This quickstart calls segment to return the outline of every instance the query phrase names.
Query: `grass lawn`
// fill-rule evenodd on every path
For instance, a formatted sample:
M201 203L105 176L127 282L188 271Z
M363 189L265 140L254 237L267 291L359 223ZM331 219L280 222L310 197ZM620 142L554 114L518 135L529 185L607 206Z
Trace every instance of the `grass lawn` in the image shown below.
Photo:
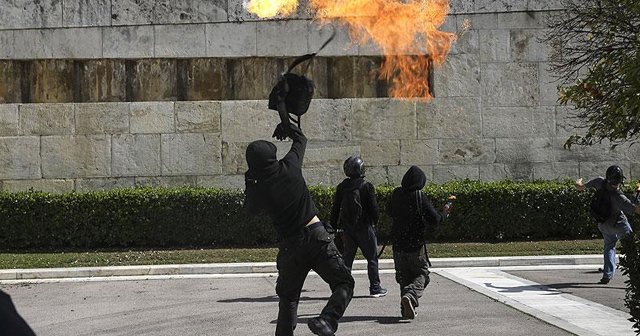
M221 263L275 261L277 253L277 248L238 248L234 249L196 249L162 250L95 251L53 252L42 253L38 252L0 253L0 269L71 267L143 265L162 264ZM589 240L547 241L523 242L487 243L433 243L429 245L429 254L431 258L452 257L518 256L542 255L602 254L602 239ZM385 259L392 258L391 246L387 246L381 258ZM357 258L362 259L360 253Z

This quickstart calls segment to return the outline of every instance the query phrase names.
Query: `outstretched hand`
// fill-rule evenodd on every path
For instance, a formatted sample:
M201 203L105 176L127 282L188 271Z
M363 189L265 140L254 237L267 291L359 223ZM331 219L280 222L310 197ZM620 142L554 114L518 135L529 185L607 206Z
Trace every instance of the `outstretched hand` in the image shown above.
M289 123L279 123L276 127L273 133L272 137L274 137L278 140L282 141L286 139L289 135L291 131Z
M575 186L578 191L584 191L585 189L584 183L582 178L580 178L575 181ZM640 183L639 184L640 186Z

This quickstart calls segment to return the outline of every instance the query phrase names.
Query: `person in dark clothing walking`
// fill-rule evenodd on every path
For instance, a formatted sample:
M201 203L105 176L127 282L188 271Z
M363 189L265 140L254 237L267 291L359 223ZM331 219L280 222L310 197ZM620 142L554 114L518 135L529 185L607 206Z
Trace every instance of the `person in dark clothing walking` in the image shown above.
M0 335L25 336L35 336L35 333L17 311L10 296L0 289Z
M401 316L406 319L414 319L416 315L415 308L419 306L419 300L430 281L426 251L426 242L424 238L424 232L427 225L437 225L447 217L450 209L450 205L446 205L442 213L436 210L430 201L421 190L426 185L426 177L423 171L416 166L411 166L402 178L401 186L394 189L387 207L388 213L392 219L392 233L393 255L397 282L400 286L401 304Z
M626 235L631 234L632 230L631 226L626 215L640 214L640 205L638 205L638 196L640 193L640 182L637 186L636 191L636 195L630 199L622 192L622 187L625 177L623 173L622 168L616 165L611 165L606 171L605 178L599 176L591 180L584 184L581 178L576 181L575 186L578 191L583 191L589 188L594 188L598 192L607 192L609 213L607 217L597 219L598 228L603 235L604 245L603 251L604 265L602 269L603 276L598 283L601 284L608 284L614 275L616 267L616 252L615 248L619 239Z
M277 258L278 277L276 287L276 292L279 298L279 310L275 335L280 336L292 336L297 323L297 309L303 284L310 270L314 270L330 286L332 293L326 305L319 316L308 320L308 326L315 335L333 335L337 329L339 320L343 315L353 295L354 280L344 262L330 234L317 216L318 211L311 197L301 170L307 139L298 127L290 123L282 122L276 129L273 135L279 139L289 137L293 142L289 152L279 161L276 156L276 147L273 143L262 140L255 141L249 144L246 151L248 170L245 174L245 209L254 216L263 211L271 217L279 238L279 250Z
M345 160L343 167L344 172L347 177L337 187L332 207L330 223L337 229L343 229L342 241L344 248L343 252L345 265L351 270L358 247L360 248L367 261L367 270L369 281L369 292L372 297L384 297L388 291L381 286L379 274L377 249L378 245L374 227L378 223L379 211L375 190L372 184L364 179L365 175L364 161L359 156L351 156ZM341 212L342 202L355 202L361 210L361 214L355 218L346 218L345 214L346 210ZM357 195L357 200L351 199L351 195Z

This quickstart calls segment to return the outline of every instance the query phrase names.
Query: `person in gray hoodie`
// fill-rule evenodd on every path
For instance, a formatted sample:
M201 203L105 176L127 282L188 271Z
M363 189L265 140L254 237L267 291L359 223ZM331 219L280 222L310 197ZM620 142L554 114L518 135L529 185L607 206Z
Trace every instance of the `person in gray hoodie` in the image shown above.
M430 281L424 234L427 225L437 225L447 218L450 210L450 205L446 204L442 212L437 211L421 189L426 185L426 177L423 171L417 166L411 166L402 178L401 186L394 189L387 206L387 211L392 220L392 233L393 255L397 282L400 286L401 304L401 316L406 319L414 319L416 315L415 308L419 306L419 300Z
M604 244L603 252L604 264L602 269L603 275L599 282L601 284L608 284L613 277L615 272L616 258L616 252L615 248L616 244L620 238L632 232L632 229L628 220L627 215L640 214L640 206L637 205L638 201L637 197L640 190L640 184L639 184L632 202L622 191L622 186L625 178L622 168L616 165L611 165L607 170L604 178L599 176L591 180L584 184L581 178L577 180L575 186L578 191L583 191L589 188L596 189L596 192L600 191L605 192L610 208L609 215L604 218L596 219L598 227L603 236Z

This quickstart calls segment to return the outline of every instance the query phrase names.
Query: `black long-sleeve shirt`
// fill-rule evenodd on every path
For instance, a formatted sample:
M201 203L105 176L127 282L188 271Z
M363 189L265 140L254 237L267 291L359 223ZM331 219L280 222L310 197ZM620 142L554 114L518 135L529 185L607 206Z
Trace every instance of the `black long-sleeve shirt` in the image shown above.
M423 216L428 223L424 223L419 219L418 210L418 202L419 198L417 193L422 193L420 190L407 191L401 187L397 187L393 192L387 207L387 211L392 220L392 242L394 251L405 252L417 252L426 242L424 236L424 232L426 228L426 224L433 225L437 225L445 219L444 215L435 209L430 200L423 194L421 207Z
M344 225L339 225L340 207L346 191L352 190L355 188L359 188L360 197L362 206L362 214L358 222L355 227L363 228L367 225L375 225L378 223L379 215L379 208L374 186L370 182L366 181L362 178L358 177L359 178L347 178L344 180L337 186L332 206L330 221L331 225L335 228L344 228Z
M277 232L282 240L295 235L318 213L317 209L311 197L301 170L307 139L299 128L292 125L290 135L293 142L289 152L280 160L272 164L277 165L269 168L269 174L263 176L257 172L252 172L250 168L245 174L245 208L249 214L256 215L261 211L265 211L272 219Z

